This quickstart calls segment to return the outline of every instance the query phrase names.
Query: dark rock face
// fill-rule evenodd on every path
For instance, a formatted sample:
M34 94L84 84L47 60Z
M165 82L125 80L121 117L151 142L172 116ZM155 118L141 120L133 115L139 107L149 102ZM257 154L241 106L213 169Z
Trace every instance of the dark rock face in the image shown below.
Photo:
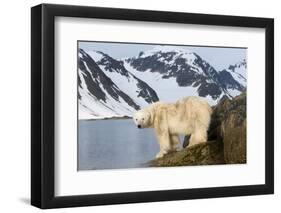
M183 144L183 148L186 148L189 144L190 136L192 135L186 135L184 138Z
M97 77L100 77L100 81L105 83L108 85L113 85L113 82L105 76L99 68L94 61L88 54L81 50L80 49L80 53L84 56L78 62L79 69L83 72L84 76L85 82L90 93L95 94L95 95L98 100L106 101L106 96L102 89L101 88L98 81L97 82ZM91 71L90 73L86 68L85 64L86 62L88 66ZM78 77L79 86L81 87L81 80L79 76ZM116 99L116 94L111 92L114 98L115 97Z
M101 52L97 52L103 56L101 60L97 62L98 65L102 65L105 66L105 70L109 72L117 72L127 77L129 76L129 74L127 70L125 68L122 61L119 61L114 59L108 55L104 53Z
M126 60L135 68L140 71L146 71L147 69L151 69L151 72L159 72L165 74L168 70L166 69L170 67L166 66L165 67L165 63L159 60L162 56L165 57L168 62L170 62L176 53L172 52L164 53L160 52L150 56L145 57L141 57L143 54L143 52L140 52L139 57L135 58L130 58Z
M225 98L219 102L215 107L214 105L208 136L208 142L188 147L189 141L189 136L185 137L183 145L184 149L178 152L171 153L166 155L162 158L154 160L150 162L150 166L174 166L195 165L228 164L239 164L246 163L246 92L245 92L231 100Z
M119 61L102 52L97 52L99 53L103 56L101 60L96 63L99 65L105 66L104 67L107 72L113 72L120 73L118 74L125 76L130 82L130 78L134 78L137 83L137 87L140 89L136 92L138 93L138 97L142 97L146 102L150 104L159 101L159 99L156 92L146 83L135 76L128 72L124 66L124 62L123 61Z
M198 87L198 92L199 96L203 97L207 97L205 96L209 95L214 98L217 99L220 95L222 92L222 91L217 84L213 83L208 83L210 84L201 84L199 88Z
M210 140L214 140L221 141L224 146L224 158L226 163L234 164L237 163L246 163L246 101L246 92L245 92L231 100L227 99L221 100L218 105L214 107L208 136Z
M229 89L236 89L240 91L243 91L245 88L243 86L233 79L232 75L227 71L225 70L221 70L223 71L219 72L219 81L222 82L223 87Z
M139 80L138 81L137 86L142 89L138 92L138 97L142 97L147 103L151 104L155 102L159 101L158 95L157 94L148 84L143 81L142 81L136 77L134 78Z
M246 94L245 92L231 100L225 100L219 103L214 110L212 117L212 122L210 128L210 134L213 130L213 136L217 137L217 140L221 140L224 145L224 158L227 163L235 164L236 163L246 163L246 122Z

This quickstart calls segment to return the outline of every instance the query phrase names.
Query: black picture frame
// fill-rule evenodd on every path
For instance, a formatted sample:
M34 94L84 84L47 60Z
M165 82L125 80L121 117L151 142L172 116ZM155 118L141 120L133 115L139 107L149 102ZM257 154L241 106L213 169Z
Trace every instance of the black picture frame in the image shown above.
M112 204L132 203L162 201L205 198L215 198L220 197L270 194L274 193L274 20L270 18L264 18L233 16L200 14L157 11L106 8L98 7L74 6L46 4L42 4L31 8L31 204L42 209L51 208L69 207ZM136 192L122 193L63 196L56 197L54 193L55 187L54 153L55 149L54 143L55 123L55 115L54 54L54 21L57 16L70 17L93 18L120 20L173 23L191 24L261 28L265 29L266 35L265 62L266 60L265 68L266 72L265 76L266 102L265 118L266 124L265 133L265 184L257 185L231 186L207 188Z

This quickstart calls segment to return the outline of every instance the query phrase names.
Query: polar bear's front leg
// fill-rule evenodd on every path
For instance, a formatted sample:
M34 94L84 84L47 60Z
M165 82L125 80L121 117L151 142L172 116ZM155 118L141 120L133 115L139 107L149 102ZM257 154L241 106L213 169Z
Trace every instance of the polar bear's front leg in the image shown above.
M165 108L157 108L159 109L155 111L156 113L154 117L155 117L153 125L155 129L156 137L157 135L158 142L160 146L160 150L156 157L157 158L163 157L166 154L171 150L171 144L169 131L168 124L167 116Z
M159 142L160 149L159 153L156 156L156 158L160 158L164 156L166 154L171 150L171 145L170 138L168 132L166 133L158 135L157 133L158 144Z

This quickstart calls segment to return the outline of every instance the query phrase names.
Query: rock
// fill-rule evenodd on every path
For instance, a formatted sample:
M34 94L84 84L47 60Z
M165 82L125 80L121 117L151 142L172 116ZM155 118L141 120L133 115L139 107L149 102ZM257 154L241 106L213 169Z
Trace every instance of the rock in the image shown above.
M183 144L183 148L186 148L189 144L190 135L186 135L184 138Z
M163 167L176 166L199 165L205 165L224 164L223 144L221 142L213 141L195 145L189 148L185 148L180 151L170 153L161 158L153 160L149 162L149 166Z
M234 164L235 163L246 163L246 126L247 122L246 115L246 95L237 97L234 101L235 105L230 106L231 108L226 119L222 122L221 127L221 137L223 138L224 148L224 157L226 162ZM230 105L233 103L231 101Z
M222 127L224 130L223 134L224 150L224 157L226 162L229 163L233 164L238 163L246 163L246 120L245 118L239 126L239 121L232 113L229 118L223 123Z
M218 105L213 108L213 112L208 136L209 140L213 140L222 141L224 145L224 156L225 162L230 164L241 163L246 163L246 101L246 94L245 92L231 100L225 100L221 101Z

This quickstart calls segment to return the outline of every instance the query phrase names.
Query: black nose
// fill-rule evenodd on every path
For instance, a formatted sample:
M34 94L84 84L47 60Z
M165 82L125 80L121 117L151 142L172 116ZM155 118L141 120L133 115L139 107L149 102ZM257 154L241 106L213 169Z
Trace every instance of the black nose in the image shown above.
M136 126L139 128L141 128L141 125Z

